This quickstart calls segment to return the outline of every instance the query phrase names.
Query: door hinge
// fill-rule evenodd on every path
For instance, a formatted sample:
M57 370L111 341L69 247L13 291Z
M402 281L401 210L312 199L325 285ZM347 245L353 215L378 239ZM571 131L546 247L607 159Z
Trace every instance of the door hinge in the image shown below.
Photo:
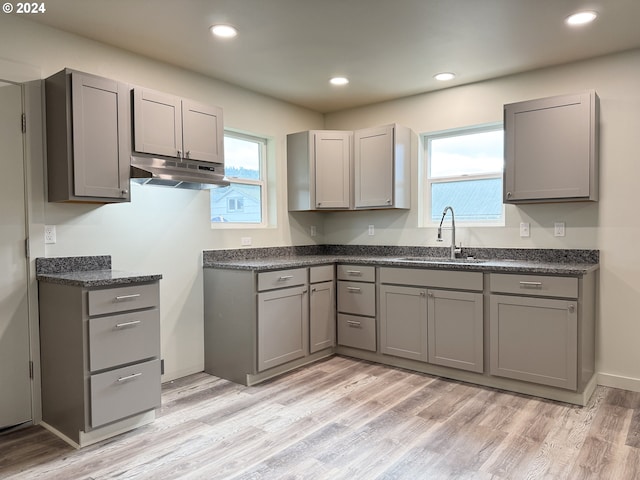
M34 378L34 366L33 361L29 361L29 378L32 379Z
M21 125L22 133L26 133L26 115L27 114L23 113L21 115Z
M27 259L30 258L30 251L29 238L26 238L25 241L25 255Z

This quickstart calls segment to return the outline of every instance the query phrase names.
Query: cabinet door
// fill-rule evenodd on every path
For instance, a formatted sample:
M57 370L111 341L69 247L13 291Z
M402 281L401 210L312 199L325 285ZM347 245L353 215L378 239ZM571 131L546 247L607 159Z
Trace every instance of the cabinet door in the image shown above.
M258 294L258 371L262 371L304 356L308 353L309 345L308 325L309 309L307 287L296 287L262 293Z
M577 385L577 307L575 301L512 296L491 295L490 304L490 374L575 390Z
M320 131L314 133L313 139L314 145L315 193L316 208L327 209L349 208L351 191L350 187L351 179L351 142L352 136L351 132L329 131Z
M224 138L222 109L218 107L201 105L183 99L182 103L183 139L184 157L188 159L217 163L224 163Z
M426 289L385 285L380 285L380 340L382 353L416 360L427 361L427 304Z
M310 315L309 319L310 343L310 354L335 345L336 315L335 290L333 281L315 284L310 286L311 291L310 296Z
M428 295L428 316L429 362L435 364L477 372L483 372L483 294L453 291L429 290Z
M134 149L138 152L173 157L180 157L182 150L182 131L181 102L179 98L145 89L134 89Z
M595 91L582 94L561 96L506 105L504 109L505 123L505 159L504 202L555 200L596 200L597 150L597 109Z
M129 170L130 160L128 106L127 86L115 81L74 72L71 74L73 122L73 149L74 195L80 197L99 197L125 200L129 198Z
M356 131L354 135L355 208L378 207L389 207L393 206L394 160L394 131L393 126L380 127Z

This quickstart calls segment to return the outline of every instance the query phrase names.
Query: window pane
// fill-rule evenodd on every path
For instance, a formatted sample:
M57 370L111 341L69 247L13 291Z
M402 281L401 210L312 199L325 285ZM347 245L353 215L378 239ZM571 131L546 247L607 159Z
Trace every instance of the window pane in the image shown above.
M261 162L261 142L253 141L247 139L225 136L224 140L225 158L225 175L229 178L241 178L246 179L259 180L261 176L260 168Z
M431 212L431 220L436 223L440 222L444 208L449 205L454 209L456 220L473 221L500 220L502 216L502 178L432 183Z
M450 176L472 175L502 172L504 163L503 154L503 129L477 133L466 133L458 135L431 139L429 143L430 178L438 178Z
M253 223L262 223L261 193L261 186L257 185L248 185L233 183L227 187L217 188L211 190L211 223L224 222Z

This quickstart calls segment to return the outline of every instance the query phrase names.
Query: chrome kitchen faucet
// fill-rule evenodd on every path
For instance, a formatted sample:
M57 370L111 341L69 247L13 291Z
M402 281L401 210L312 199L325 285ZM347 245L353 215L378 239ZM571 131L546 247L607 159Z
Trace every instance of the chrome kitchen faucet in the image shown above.
M451 260L456 258L456 253L460 253L462 249L456 249L455 242L455 217L453 207L447 205L444 209L439 227L438 226L437 239L438 242L442 242L442 225L448 210L451 212L452 223L451 230L452 232L451 237L450 256Z

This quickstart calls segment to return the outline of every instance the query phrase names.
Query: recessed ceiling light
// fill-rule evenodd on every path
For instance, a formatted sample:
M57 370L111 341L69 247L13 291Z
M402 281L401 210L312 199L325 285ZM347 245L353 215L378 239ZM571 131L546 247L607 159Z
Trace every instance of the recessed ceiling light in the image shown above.
M443 72L435 75L434 76L435 79L439 81L447 81L451 80L456 77L454 73L447 72Z
M345 85L349 83L349 82L348 78L344 77L334 77L329 80L332 85Z
M210 26L210 29L213 35L223 38L232 38L236 36L238 32L236 28L231 25L225 24L218 24Z
M571 15L565 19L565 23L571 26L575 26L587 24L593 21L597 18L597 12L593 11L582 11Z

